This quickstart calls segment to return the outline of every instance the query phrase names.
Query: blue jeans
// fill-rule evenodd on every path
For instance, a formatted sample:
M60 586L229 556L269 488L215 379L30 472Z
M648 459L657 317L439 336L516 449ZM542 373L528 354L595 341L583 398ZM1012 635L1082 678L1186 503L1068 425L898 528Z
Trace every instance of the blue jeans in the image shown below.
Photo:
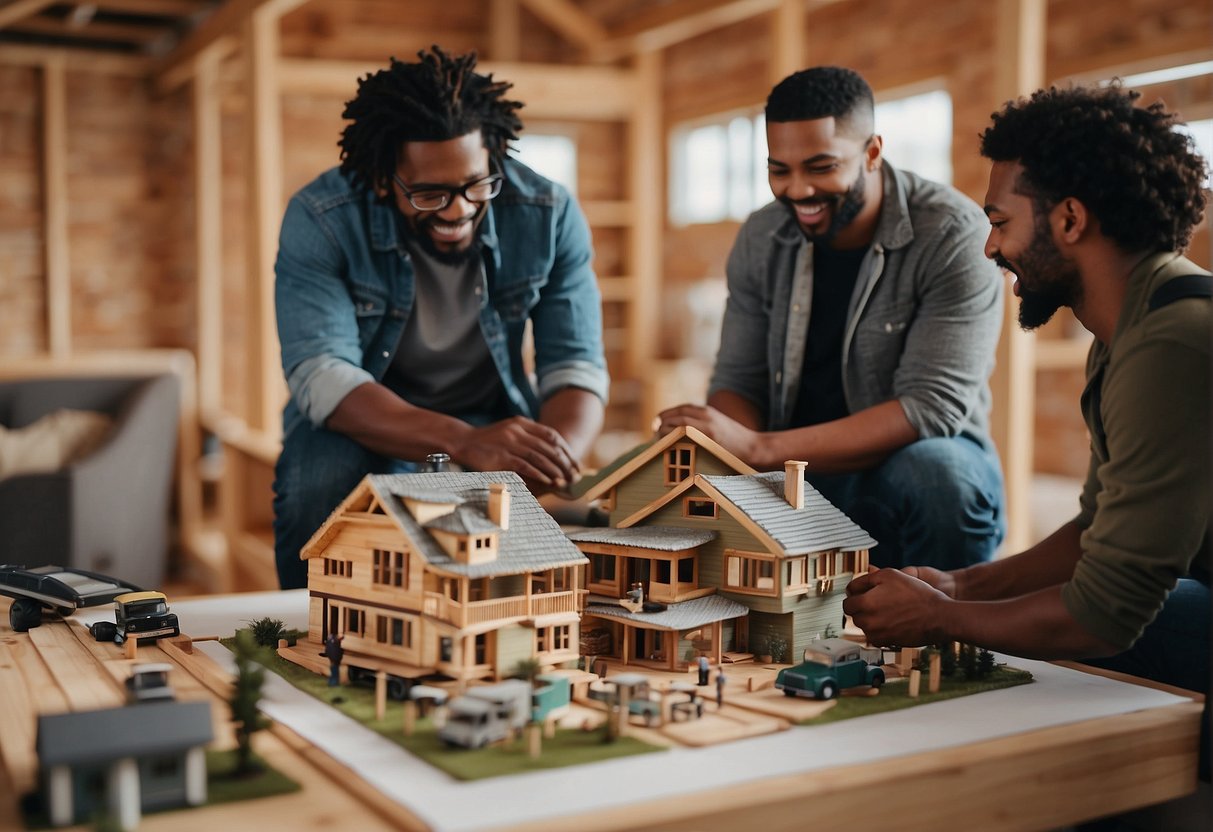
M1209 586L1190 578L1180 579L1156 617L1133 646L1122 653L1110 657L1082 660L1086 664L1123 673L1206 694L1206 699L1202 720L1200 752L1200 777L1209 782L1210 714L1209 708L1211 595Z
M416 464L383 457L368 450L346 436L302 422L287 434L275 469L274 496L275 557L280 587L286 589L306 587L307 578L306 562L300 559L300 550L366 474L405 473L416 470Z
M991 559L1005 532L1001 470L996 455L967 437L921 439L895 452L876 468L852 474L830 475L806 474L806 480L876 539L879 545L871 549L870 562L878 567L929 566L948 571Z

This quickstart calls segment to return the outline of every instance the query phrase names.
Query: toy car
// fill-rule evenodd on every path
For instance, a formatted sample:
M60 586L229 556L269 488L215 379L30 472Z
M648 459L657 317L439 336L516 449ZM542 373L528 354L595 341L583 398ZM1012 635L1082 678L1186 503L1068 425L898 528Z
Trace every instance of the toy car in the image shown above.
M174 693L168 682L168 676L173 666L168 663L145 663L136 665L131 669L131 674L125 681L127 701L131 704L175 699Z
M777 675L774 687L789 697L798 696L828 700L833 699L843 689L865 686L879 688L885 681L885 673L880 667L869 664L863 656L863 650L859 644L842 638L830 638L813 640L804 651L804 662L782 670Z
M64 616L70 615L78 608L109 603L122 594L140 590L137 586L102 574L66 567L47 565L30 568L17 565L0 565L0 594L16 599L10 607L10 625L15 632L25 632L41 624L43 609L53 610Z
M90 632L97 641L112 641L120 645L129 638L154 639L179 635L180 631L177 616L169 611L165 594L157 591L141 591L118 595L113 599L115 606L115 622L101 621L90 626Z

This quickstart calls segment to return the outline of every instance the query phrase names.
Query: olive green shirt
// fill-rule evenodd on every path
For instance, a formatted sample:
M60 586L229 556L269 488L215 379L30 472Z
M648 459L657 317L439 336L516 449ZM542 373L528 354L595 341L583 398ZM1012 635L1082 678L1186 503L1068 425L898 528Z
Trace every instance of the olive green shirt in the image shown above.
M1194 572L1208 580L1211 480L1210 405L1210 350L1213 333L1213 304L1206 298L1182 299L1150 312L1147 307L1153 291L1173 277L1206 272L1175 253L1160 253L1146 258L1130 275L1125 301L1110 344L1094 341L1087 360L1087 388L1082 395L1082 411L1091 434L1091 460L1076 522L1084 529L1081 538L1082 556L1070 581L1062 589L1063 603L1077 622L1096 637L1124 649L1132 645L1155 616L1178 579Z

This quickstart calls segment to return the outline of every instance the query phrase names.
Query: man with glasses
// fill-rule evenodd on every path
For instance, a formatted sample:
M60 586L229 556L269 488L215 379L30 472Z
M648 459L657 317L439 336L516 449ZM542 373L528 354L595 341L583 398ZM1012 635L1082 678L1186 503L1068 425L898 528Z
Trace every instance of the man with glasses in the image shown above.
M303 586L307 575L299 550L365 474L411 471L431 453L443 453L468 470L515 470L534 491L563 488L578 475L579 461L601 428L608 381L603 353L600 302L587 223L569 193L507 156L508 142L518 137L520 103L503 97L511 85L475 72L476 55L451 56L436 47L411 64L392 60L389 68L365 77L343 112L342 163L295 194L286 210L276 267L277 322L290 398L284 412L284 440L275 480L275 544L280 584L285 588ZM534 342L534 379L523 365L523 339L529 322Z
M751 215L742 228L727 263L729 291L720 348L706 406L683 404L660 414L663 433L683 424L697 427L755 468L774 471L790 458L807 461L806 479L880 541L871 562L883 566L918 564L949 568L989 560L1003 535L1001 472L988 433L990 395L987 383L1002 318L1002 280L983 255L983 216L977 205L954 190L892 167L882 159L882 138L875 134L872 89L856 72L838 67L819 67L795 73L775 86L766 104L769 182L776 201Z

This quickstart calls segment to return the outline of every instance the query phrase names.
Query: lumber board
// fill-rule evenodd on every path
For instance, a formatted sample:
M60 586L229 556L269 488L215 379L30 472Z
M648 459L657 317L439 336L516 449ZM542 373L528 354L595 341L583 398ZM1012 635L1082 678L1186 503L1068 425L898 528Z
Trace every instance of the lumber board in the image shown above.
M70 710L91 710L118 707L124 704L124 697L119 685L106 674L97 673L97 660L75 637L65 622L46 622L41 626L30 630L28 636L49 670L52 677L66 698Z

